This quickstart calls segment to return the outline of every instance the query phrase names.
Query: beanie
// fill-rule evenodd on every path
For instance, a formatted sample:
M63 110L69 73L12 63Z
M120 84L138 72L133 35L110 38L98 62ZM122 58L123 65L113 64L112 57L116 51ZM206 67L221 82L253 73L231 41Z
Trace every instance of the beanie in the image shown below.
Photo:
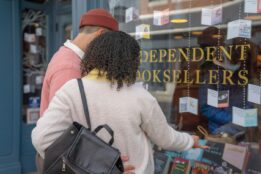
M104 9L92 9L81 16L79 28L83 27L84 26L97 26L106 28L114 31L118 31L119 29L119 25L117 21L109 12Z

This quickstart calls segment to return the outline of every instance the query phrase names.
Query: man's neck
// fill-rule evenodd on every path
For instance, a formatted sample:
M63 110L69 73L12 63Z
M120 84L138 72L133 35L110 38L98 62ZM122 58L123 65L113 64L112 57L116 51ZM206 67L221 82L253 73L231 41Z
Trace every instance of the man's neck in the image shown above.
M74 40L72 40L72 43L79 47L81 50L85 52L88 45L90 41L90 37L89 39L88 35L82 35L80 34L76 36Z

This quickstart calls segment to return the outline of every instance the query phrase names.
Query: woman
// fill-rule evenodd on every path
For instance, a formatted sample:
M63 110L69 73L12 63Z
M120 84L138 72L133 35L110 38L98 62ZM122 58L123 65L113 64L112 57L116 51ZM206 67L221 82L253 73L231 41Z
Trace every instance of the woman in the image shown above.
M193 137L187 134L178 132L174 130L169 126L161 109L155 98L148 92L139 86L134 84L136 79L136 75L139 65L139 53L140 49L138 43L131 37L123 32L107 32L93 40L88 47L82 65L82 72L84 76L83 81L91 119L92 129L102 124L107 124L114 130L115 141L113 146L119 149L121 153L129 155L130 163L134 165L136 174L152 174L154 169L152 146L152 142L165 149L181 151L187 150L193 147L193 145L197 146L198 137ZM32 140L35 147L44 159L44 150L49 146L70 126L73 121L79 122L87 127L77 82L76 80L71 80L64 85L56 94L45 113L43 117L38 120L36 128L32 131ZM109 138L108 134L102 133L98 136L105 140Z

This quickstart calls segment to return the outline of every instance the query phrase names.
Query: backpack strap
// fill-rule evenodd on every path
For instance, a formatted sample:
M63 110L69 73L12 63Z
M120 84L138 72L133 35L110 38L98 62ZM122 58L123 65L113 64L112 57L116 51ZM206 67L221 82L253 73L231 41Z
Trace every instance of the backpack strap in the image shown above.
M89 113L87 102L86 96L85 93L83 84L82 79L77 79L80 92L83 106L84 112L86 118L87 124L89 129L91 130L91 125Z

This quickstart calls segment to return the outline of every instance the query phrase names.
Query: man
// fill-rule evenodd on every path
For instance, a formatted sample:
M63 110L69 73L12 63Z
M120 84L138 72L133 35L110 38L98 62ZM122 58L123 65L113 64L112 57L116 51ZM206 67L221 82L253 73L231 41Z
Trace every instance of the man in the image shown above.
M58 89L64 85L68 81L72 79L81 78L81 73L80 66L81 60L84 56L84 52L91 41L98 36L107 31L118 31L118 22L114 19L110 13L103 9L93 9L82 15L80 21L79 32L75 39L71 41L67 40L64 44L54 55L48 66L44 80L43 85L41 99L40 116L43 116L44 111L47 109L50 102ZM125 163L129 160L127 156L122 156L122 160L125 162L124 166L125 170L124 174L130 174L134 173L134 167ZM41 171L41 161L38 156L37 161L39 170Z

